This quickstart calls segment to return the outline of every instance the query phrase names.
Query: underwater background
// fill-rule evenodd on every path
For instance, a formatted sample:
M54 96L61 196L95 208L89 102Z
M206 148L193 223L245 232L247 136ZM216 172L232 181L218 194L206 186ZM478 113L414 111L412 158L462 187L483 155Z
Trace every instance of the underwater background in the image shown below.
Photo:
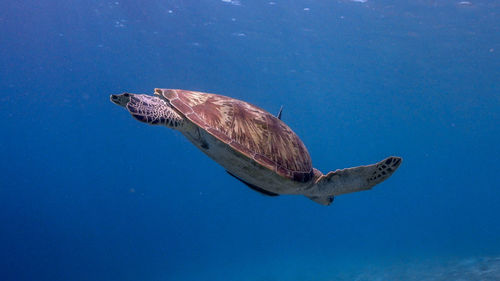
M295 0L85 1L68 0L40 1L1 1L0 7L0 280L500 280L500 1ZM375 163L390 155L402 156L403 164L393 176L370 191L338 196L329 208L299 196L266 197L250 189L229 175L176 131L137 122L130 115L109 101L109 95L125 92L152 94L156 87L193 90L216 93L248 101L275 114L283 104L283 120L302 138L312 157L313 165L324 173L332 170Z

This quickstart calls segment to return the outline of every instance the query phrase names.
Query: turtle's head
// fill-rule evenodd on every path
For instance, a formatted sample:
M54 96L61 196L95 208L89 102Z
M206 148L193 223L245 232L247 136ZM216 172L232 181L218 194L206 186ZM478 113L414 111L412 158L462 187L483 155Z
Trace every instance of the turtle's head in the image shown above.
M121 93L123 94L111 95L110 100L115 104L125 108L136 120L153 125L164 125L170 128L179 129L184 124L184 118L179 115L171 106L167 101L157 96L153 96L142 94Z
M111 95L110 98L111 102L123 107L126 107L130 99L131 94L127 93L124 93L116 95Z

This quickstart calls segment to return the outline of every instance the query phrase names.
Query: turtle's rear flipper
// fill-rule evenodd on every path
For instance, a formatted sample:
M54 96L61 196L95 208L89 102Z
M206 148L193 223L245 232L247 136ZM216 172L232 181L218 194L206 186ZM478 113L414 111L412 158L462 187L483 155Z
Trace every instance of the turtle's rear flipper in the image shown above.
M375 164L344 169L330 172L326 175L321 176L316 182L315 187L315 194L329 196L333 196L371 189L374 186L390 177L400 165L403 160L399 157L391 156ZM313 200L321 204L321 203L316 200L312 199Z

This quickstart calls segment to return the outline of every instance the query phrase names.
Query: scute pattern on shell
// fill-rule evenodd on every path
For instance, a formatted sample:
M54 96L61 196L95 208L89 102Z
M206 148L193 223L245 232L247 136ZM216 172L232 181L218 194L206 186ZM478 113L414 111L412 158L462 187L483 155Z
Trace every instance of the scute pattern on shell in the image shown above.
M194 123L228 145L267 168L272 170L285 177L297 181L306 182L313 178L312 163L307 149L297 135L284 123L264 110L245 102L224 96L191 91L164 89L155 89L155 94L162 96L168 100L172 105Z

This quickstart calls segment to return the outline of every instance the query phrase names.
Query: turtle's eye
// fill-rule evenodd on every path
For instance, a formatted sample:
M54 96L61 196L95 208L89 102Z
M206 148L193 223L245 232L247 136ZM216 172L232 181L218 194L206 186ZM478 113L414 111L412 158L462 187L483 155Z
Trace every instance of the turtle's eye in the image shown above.
M129 97L131 95L128 93L124 93L123 96L125 97Z

